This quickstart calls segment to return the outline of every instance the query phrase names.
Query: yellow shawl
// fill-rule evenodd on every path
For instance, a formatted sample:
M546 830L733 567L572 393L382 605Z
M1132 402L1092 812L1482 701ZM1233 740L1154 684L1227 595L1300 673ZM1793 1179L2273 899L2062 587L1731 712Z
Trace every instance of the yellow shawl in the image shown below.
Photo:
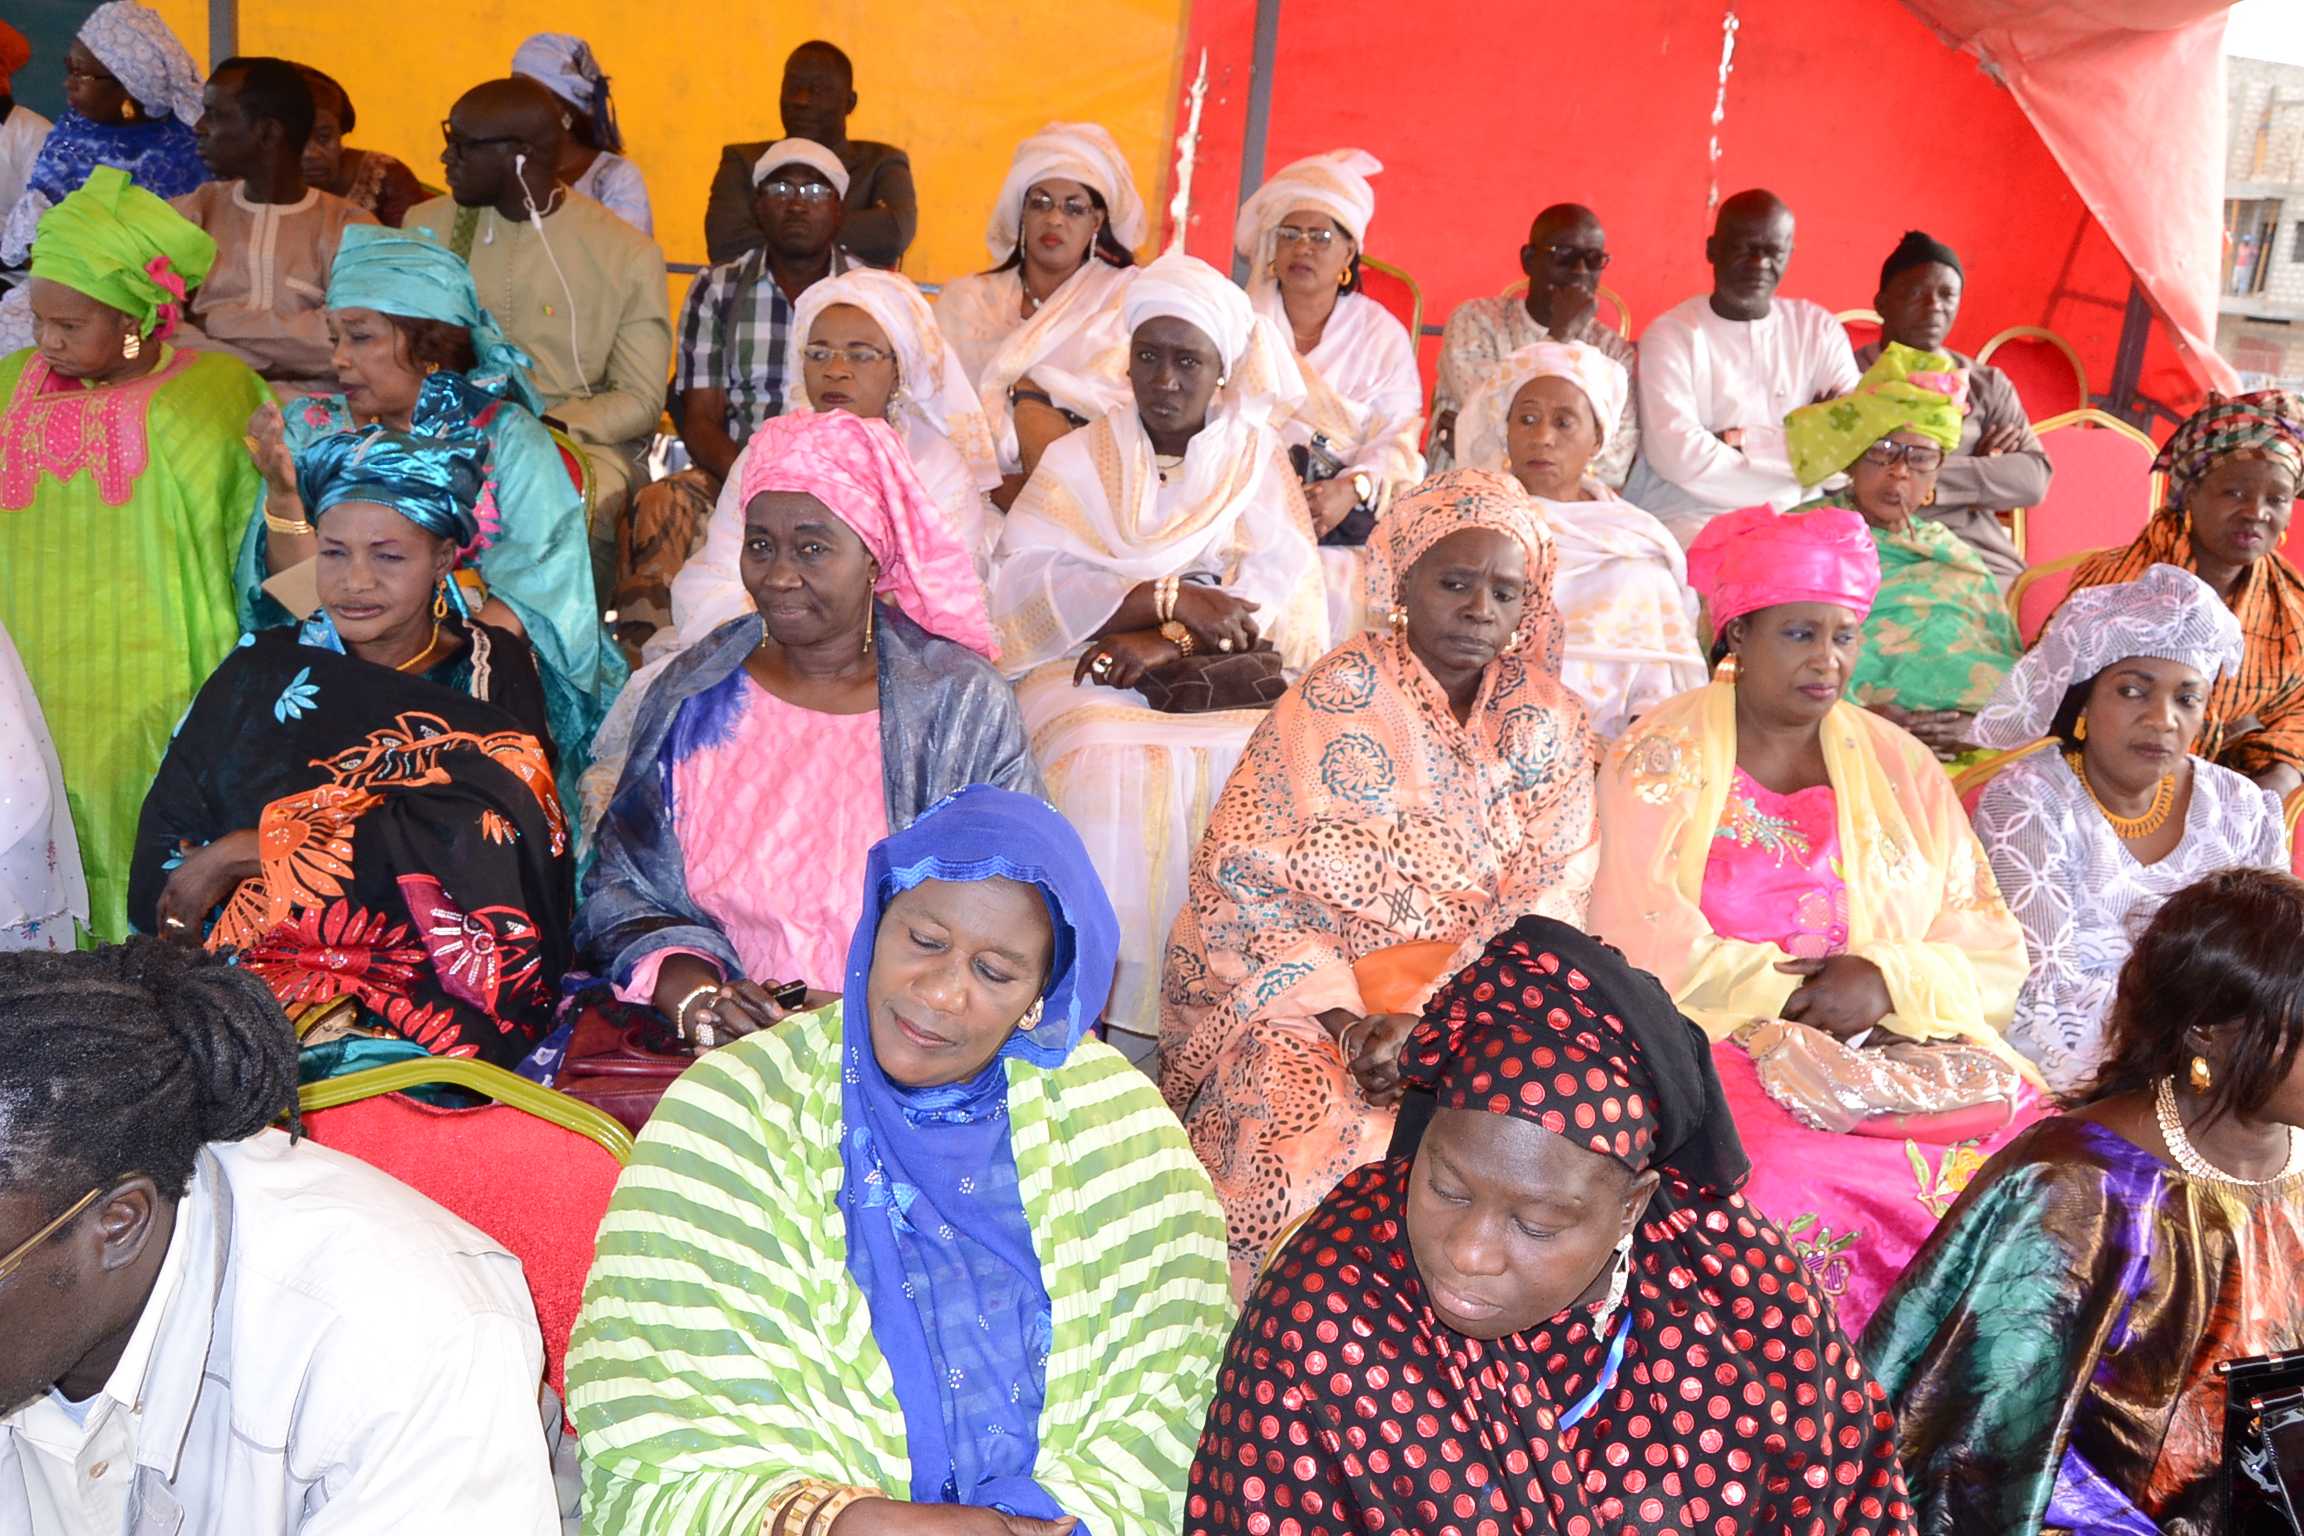
M1927 748L1890 722L1842 701L1822 722L1822 747L1835 796L1842 868L1849 895L1849 952L1879 966L1895 1006L1882 1025L1912 1038L1967 1037L2012 1057L2000 1040L2029 967L2021 929L2006 906L1950 781ZM1698 906L1710 845L1722 813L1736 758L1734 685L1715 682L1678 696L1636 722L1609 754L1597 783L1602 856L1590 910L1591 930L1661 979L1684 1011L1718 1040L1751 1018L1775 1016L1802 978L1773 969L1789 957L1779 946L1721 937Z

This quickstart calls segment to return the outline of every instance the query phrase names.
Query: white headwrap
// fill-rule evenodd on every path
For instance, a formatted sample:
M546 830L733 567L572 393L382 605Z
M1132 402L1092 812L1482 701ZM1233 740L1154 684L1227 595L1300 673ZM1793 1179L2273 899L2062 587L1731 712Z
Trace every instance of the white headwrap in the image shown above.
M1215 344L1228 374L1248 348L1257 319L1244 292L1203 260L1173 251L1145 266L1130 286L1123 308L1124 325L1131 335L1148 319L1165 316L1181 319L1195 326Z
M623 145L610 100L609 81L585 39L566 33L549 32L532 35L517 47L511 63L511 73L535 79L560 100L586 113L593 121L601 150L621 152Z
M898 274L860 267L810 285L795 303L786 376L795 398L806 399L802 353L817 316L830 307L846 303L868 313L887 335L897 355L898 386L889 417L916 416L929 428L949 439L984 489L999 484L990 431L958 356L944 340L932 310L914 283Z
M1629 373L1621 363L1587 343L1545 340L1517 350L1489 368L1471 385L1460 414L1457 430L1459 464L1509 473L1508 426L1512 403L1527 383L1542 376L1568 379L1584 393L1596 421L1601 445L1619 422L1630 387Z
M1240 208L1235 223L1235 249L1251 258L1251 283L1271 283L1270 267L1275 255L1275 231L1291 211L1312 207L1332 218L1349 234L1356 245L1362 245L1374 212L1374 194L1366 178L1384 170L1381 162L1359 149L1339 149L1292 163L1265 182Z
M753 164L751 176L754 187L764 182L773 171L785 165L798 164L806 165L823 173L841 197L845 198L851 182L850 174L838 156L822 144L803 138L786 138L771 144Z
M1119 244L1133 251L1146 237L1146 214L1125 156L1110 132L1098 124L1053 122L1020 143L996 201L987 231L987 246L995 262L1004 262L1017 251L1023 200L1031 185L1050 178L1074 180L1095 190L1104 200L1112 234Z
M1970 739L1990 749L2011 750L2045 737L2070 687L2093 678L2113 664L2129 657L2165 658L2194 668L2211 681L2237 671L2244 656L2244 637L2236 616L2210 586L2190 571L2163 563L2150 566L2136 581L2090 587L2070 596L2051 620L2041 640L2018 661L1977 717Z
M149 115L171 114L189 127L202 115L202 75L192 57L157 12L133 0L108 0L93 11L76 35L119 80L131 98Z

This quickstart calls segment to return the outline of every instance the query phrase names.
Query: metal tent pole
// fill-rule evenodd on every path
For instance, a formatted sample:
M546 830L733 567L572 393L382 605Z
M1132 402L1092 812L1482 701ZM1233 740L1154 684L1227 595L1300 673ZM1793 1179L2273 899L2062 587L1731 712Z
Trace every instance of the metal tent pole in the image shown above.
M1275 68L1281 0L1257 0L1251 77L1239 176L1239 202L1244 204L1263 182L1273 74ZM1246 284L1249 271L1249 256L1235 254L1231 272L1235 283Z

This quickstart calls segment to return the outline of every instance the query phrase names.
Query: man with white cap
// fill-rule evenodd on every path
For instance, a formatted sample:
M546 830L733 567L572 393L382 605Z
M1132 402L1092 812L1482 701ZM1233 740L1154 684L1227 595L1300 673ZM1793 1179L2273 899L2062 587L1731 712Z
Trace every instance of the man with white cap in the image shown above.
M858 104L852 63L843 51L825 40L800 43L787 58L780 91L780 111L784 137L803 139L828 147L847 171L842 248L859 263L887 268L898 267L917 230L917 201L908 155L893 145L848 137L846 123ZM752 169L771 144L760 141L726 145L712 186L705 216L706 247L713 263L727 262L761 246L767 238L765 222L757 217L750 196Z
M767 243L696 276L680 317L673 383L679 426L692 466L641 490L619 543L615 595L618 635L634 656L647 635L671 622L669 582L703 540L714 503L753 430L785 409L794 306L803 291L850 266L838 244L851 178L840 157L823 144L792 137L768 145L752 164L753 213Z

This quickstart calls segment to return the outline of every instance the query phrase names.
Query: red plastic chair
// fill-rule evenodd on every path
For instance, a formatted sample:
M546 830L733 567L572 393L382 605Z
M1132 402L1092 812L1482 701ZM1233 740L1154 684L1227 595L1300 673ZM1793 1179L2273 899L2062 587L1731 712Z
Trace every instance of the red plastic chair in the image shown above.
M2027 416L2037 424L2047 417L2088 409L2092 397L2084 365L2072 345L2052 330L2035 326L2013 326L1992 337L1977 354L1979 360L2003 371L2016 389Z
M1381 304L1406 327L1413 345L1420 345L1423 303L1420 287L1406 270L1364 254L1360 258L1361 293Z
M2035 637L2070 583L2048 580L2071 569L2087 553L2127 545L2141 532L2160 499L2162 486L2150 467L2157 451L2149 438L2133 427L2101 411L2088 408L2038 422L2035 428L2055 470L2044 502L2019 514L2018 545L2030 567L2009 592L2009 608L2026 640Z
M307 1085L299 1094L306 1132L314 1141L370 1163L489 1235L520 1259L542 1330L550 1385L565 1398L564 1360L594 1251L595 1235L633 1141L622 1127L590 1107L490 1065L460 1058L397 1063ZM498 1100L475 1108L444 1109L409 1098L400 1089L445 1081Z
M1859 350L1881 339L1883 324L1882 317L1875 311L1868 308L1860 308L1839 313L1836 317L1842 325L1848 336L1852 350Z

